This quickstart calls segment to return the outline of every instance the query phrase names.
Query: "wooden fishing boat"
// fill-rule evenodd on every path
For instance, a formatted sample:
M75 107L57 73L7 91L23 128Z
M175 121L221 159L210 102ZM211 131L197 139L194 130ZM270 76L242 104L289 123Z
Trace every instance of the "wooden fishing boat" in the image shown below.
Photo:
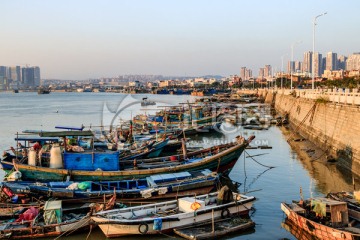
M187 162L195 162L200 160L205 157L209 157L220 153L229 149L233 147L237 143L228 143L214 146L204 149L200 148L190 152L189 150L192 148L186 147L186 155L182 154L160 157L157 158L141 159L136 160L138 170L139 169L148 169L156 167L156 165L169 166L174 166L186 163ZM120 162L120 169L126 169L133 168L134 160L124 160ZM169 152L167 147L164 153Z
M135 169L137 168L126 170L111 170L118 166L119 161L113 160L114 158L107 154L99 157L98 160L94 159L92 153L89 153L87 158L84 158L84 153L71 152L73 161L68 161L68 164L64 164L64 168L54 168L43 166L32 165L20 163L15 160L12 162L0 162L3 164L5 163L16 170L21 172L23 180L38 181L65 181L67 178L74 181L106 181L127 179L140 178L144 178L151 175L157 174L208 169L223 174L229 173L243 151L249 144L254 137L252 135L248 140L238 139L238 141L233 143L229 143L227 148L223 151L191 161L184 161L181 165L173 166L160 167L152 169ZM87 168L84 170L77 170L80 162L82 162L82 166ZM102 164L98 167L94 164ZM114 162L113 166L111 162Z
M148 99L149 98L146 97L142 98L141 106L156 105L156 102L148 100Z
M198 223L192 225L187 227L176 228L172 230L178 235L186 239L193 240L212 239L216 239L223 236L238 232L242 232L254 228L255 224L251 219L238 217L231 217L233 218L221 219L217 220Z
M296 202L289 204L285 203L281 203L281 208L291 222L298 227L319 239L339 240L342 239L360 239L360 228L354 224L349 225L349 220L347 203L326 198L315 198L310 201Z
M107 237L118 237L127 235L152 234L156 234L170 232L175 228L192 225L201 222L207 221L210 219L228 218L232 215L247 215L252 207L255 197L234 193L230 193L234 200L224 201L217 204L218 192L192 197L179 198L178 200L169 201L160 203L150 204L122 209L105 211L99 212L91 217L91 218L100 228Z
M358 191L351 192L347 192L343 191L345 192L334 192L327 194L327 196L326 197L334 200L346 202L348 207L348 211L349 217L350 218L353 220L359 221L360 223L360 204L359 200L360 196L359 197L360 192Z
M136 201L164 199L208 193L214 188L219 181L219 177L216 173L205 169L200 171L184 172L164 174L152 175L144 179L136 179L116 181L106 181L96 182L92 181L86 182L25 182L21 181L13 182L3 182L0 189L10 189L13 195L17 195L17 201L19 202L23 199L35 197L45 199L49 198L66 199L90 199L101 198L105 195L115 194L123 201Z
M82 229L90 226L90 219L86 212L81 211L66 213L62 210L62 201L47 201L43 207L36 208L31 206L28 210L21 214L17 220L6 222L0 225L0 238L23 239L46 237L52 237Z
M289 232L298 240L316 240L318 239L314 236L305 231L303 231L303 229L297 226L292 222L288 219L284 219L286 220L281 223L282 228L283 228Z
M133 151L129 151L125 156L120 155L120 162L124 160L129 160L147 158L151 158L158 157L161 153L166 145L167 145L169 141L169 137L165 139L159 141L153 140L153 143L149 143L151 144L145 146L140 149L137 149ZM150 141L152 139L146 139Z

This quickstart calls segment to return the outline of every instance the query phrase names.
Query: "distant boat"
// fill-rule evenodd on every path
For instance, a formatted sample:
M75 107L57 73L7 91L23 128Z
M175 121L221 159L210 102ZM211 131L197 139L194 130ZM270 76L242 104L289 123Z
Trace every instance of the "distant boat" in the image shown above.
M19 90L18 89L14 89L13 92L15 93L19 93Z
M49 94L50 93L50 89L41 87L38 89L38 94Z
M141 106L155 105L157 104L153 101L149 101L147 97L146 97L142 99Z

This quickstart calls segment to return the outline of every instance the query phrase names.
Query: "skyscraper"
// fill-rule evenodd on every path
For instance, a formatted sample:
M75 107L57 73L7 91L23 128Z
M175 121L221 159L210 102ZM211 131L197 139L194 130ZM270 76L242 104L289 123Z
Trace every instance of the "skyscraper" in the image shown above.
M301 71L302 69L302 62L300 61L296 61L295 64L295 72Z
M264 77L266 78L271 76L271 65L265 65L264 72Z
M316 77L321 76L322 72L323 74L322 61L322 54L318 53L315 53L313 57L312 58L314 62L314 76Z
M246 69L245 75L245 79L248 80L251 78L252 78L252 70L250 69Z
M288 61L287 72L289 75L291 72L295 72L295 61Z
M259 71L258 78L261 79L265 77L265 68L259 68Z
M326 56L326 70L330 70L331 71L336 70L338 69L337 64L337 54L338 53L328 52Z
M338 56L338 69L340 69L345 70L346 68L346 63L347 57L346 57L342 55Z
M2 77L7 78L8 76L8 70L6 66L0 66L0 77Z
M247 80L246 77L246 67L241 67L240 72L240 78L243 80Z
M349 56L346 62L346 70L350 71L355 70L360 70L360 52L356 52L358 53L353 53L353 54Z
M35 87L40 86L40 68L38 67L24 67L26 68L22 68L22 82L25 88L26 87Z
M40 79L41 81L40 72L40 68L37 66L32 68L34 68L34 86L36 87L40 86Z
M20 66L12 66L14 67L9 67L9 74L8 78L12 80L13 81L17 81L19 84L21 81L21 70Z
M305 52L304 55L302 70L304 72L311 73L312 71L312 52L308 51L310 52Z

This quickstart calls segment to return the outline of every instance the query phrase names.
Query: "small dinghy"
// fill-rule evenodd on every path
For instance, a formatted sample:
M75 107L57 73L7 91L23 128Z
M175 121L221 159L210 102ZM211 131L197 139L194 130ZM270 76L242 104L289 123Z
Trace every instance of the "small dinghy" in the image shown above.
M238 217L234 217L232 218L222 219L214 221L206 222L198 224L195 224L191 226L182 228L175 228L174 231L176 234L186 239L192 240L209 239L213 239L230 234L235 232L239 232L248 230L254 228L255 224L251 219L242 218Z

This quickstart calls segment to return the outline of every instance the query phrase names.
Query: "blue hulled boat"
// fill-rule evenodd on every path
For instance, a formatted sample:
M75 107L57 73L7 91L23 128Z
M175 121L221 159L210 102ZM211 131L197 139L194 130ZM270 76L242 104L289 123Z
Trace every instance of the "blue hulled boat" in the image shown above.
M97 182L93 181L79 182L70 181L66 182L25 182L21 181L13 182L2 182L1 189L7 188L11 190L13 194L23 196L23 198L29 198L33 196L37 198L41 196L44 198L59 198L64 199L69 198L73 199L88 198L101 198L105 195L110 195L115 193L123 201L129 200L134 201L140 201L145 199L173 198L179 196L185 196L197 194L202 194L210 192L216 185L219 180L219 176L215 172L205 169L206 170L173 173L152 175L147 178L116 181L103 181Z

